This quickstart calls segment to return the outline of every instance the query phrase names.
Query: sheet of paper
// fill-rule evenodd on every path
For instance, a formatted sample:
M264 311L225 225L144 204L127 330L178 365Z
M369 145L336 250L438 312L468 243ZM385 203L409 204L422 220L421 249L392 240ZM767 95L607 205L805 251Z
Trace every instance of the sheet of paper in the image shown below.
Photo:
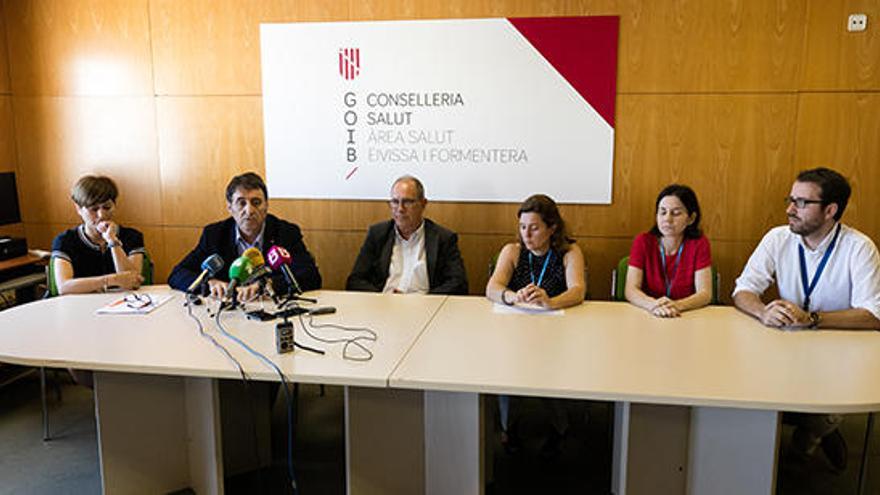
M147 314L160 306L172 298L173 294L137 293L128 293L117 298L97 310L95 314L112 314L116 315L123 314Z
M565 314L565 309L550 310L543 308L543 307L531 304L517 303L512 306L504 305L505 304L495 303L493 309L494 312L498 314L532 314L539 315L560 316Z

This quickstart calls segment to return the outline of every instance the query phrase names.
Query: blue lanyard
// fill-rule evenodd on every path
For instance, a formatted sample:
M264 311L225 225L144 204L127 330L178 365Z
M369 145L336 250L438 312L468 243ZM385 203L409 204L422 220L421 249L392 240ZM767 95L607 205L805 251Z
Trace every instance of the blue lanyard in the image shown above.
M549 250L547 256L544 262L543 267L539 276L537 283L535 283L535 279L532 266L533 254L529 250L529 263L531 283L536 285L540 287L551 257L552 257L552 250Z
M825 252L810 283L808 283L807 276L807 270L803 244L799 243L798 246L799 251L800 271L802 285L805 297L803 304L804 311L809 311L811 294L815 288L820 277L829 259L831 254L835 247L841 229L841 225L839 222L831 242Z
M662 270L666 292L666 297L670 297L672 284L667 273L665 251L662 244L662 240L658 238L658 247L660 254L660 258L662 266ZM683 238L677 252L675 263L673 270L673 280L677 272L680 262L685 242Z

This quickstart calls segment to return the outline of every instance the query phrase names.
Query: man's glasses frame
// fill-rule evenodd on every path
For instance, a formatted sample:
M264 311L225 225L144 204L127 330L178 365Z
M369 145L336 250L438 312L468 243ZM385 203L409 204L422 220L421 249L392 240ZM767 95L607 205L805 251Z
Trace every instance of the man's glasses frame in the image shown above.
M388 201L391 208L398 208L402 206L409 208L413 207L420 200L409 198L394 198Z
M806 208L809 204L822 204L825 202L822 200L814 200L803 198L788 196L784 198L784 202L786 206L794 204L797 209L802 209Z

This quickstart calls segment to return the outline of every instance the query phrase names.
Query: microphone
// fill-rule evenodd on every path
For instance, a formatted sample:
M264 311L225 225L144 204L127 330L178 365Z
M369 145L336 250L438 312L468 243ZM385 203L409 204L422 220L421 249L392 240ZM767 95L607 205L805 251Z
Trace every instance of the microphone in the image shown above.
M254 270L252 274L243 283L243 285L248 285L261 281L271 274L271 270L267 265L266 267L265 259L260 251L255 246L247 249L242 253L242 257L246 257L250 260Z
M201 265L202 272L190 285L186 290L186 292L191 293L198 287L200 286L206 277L212 277L222 269L225 263L222 258L217 254L213 254L204 260Z
M254 268L251 274L241 285L249 285L254 283L261 282L271 275L272 271L269 267L264 264Z
M300 294L303 292L298 283L290 268L292 258L288 251L282 247L274 245L267 251L268 265L274 270L281 270L287 282L295 294Z
M242 256L249 258L254 267L258 267L266 263L264 258L260 250L254 247L252 247L245 250L242 254Z
M226 293L230 296L231 303L234 307L236 301L235 292L235 288L240 285L245 281L253 274L254 268L252 263L249 258L245 256L242 256L233 261L233 262L230 266L229 272L230 284L228 285Z

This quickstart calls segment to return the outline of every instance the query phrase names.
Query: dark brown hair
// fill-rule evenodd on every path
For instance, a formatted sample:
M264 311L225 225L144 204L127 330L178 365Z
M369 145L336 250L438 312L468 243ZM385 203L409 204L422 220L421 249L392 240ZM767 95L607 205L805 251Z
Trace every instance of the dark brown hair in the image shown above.
M262 178L257 174L253 172L248 172L243 174L233 177L227 186L226 191L226 197L227 203L231 203L235 192L240 188L247 190L254 190L258 189L262 191L267 202L269 198L266 185Z
M810 182L816 184L821 190L821 197L823 207L833 203L837 204L838 208L834 218L838 222L847 206L851 193L851 187L846 178L839 173L829 168L821 167L800 172L797 177L797 182Z
M550 239L550 248L555 251L560 252L566 250L567 247L575 241L568 236L568 234L565 223L560 214L557 205L553 199L546 195L542 194L535 194L526 199L520 206L516 218L520 218L523 213L537 213L545 224L550 228L556 227ZM522 237L518 235L521 246L523 244Z
M113 180L105 176L87 175L80 178L74 185L71 191L71 198L79 207L90 207L110 201L115 202L118 196L118 189Z
M672 184L665 187L658 195L655 204L655 216L659 209L659 205L663 198L669 196L675 196L682 202L687 212L688 216L694 214L695 218L693 222L686 227L684 231L684 237L690 239L695 239L700 238L703 234L700 227L701 215L700 207L695 193L689 186L678 184ZM663 237L655 220L655 223L650 232L657 237Z

